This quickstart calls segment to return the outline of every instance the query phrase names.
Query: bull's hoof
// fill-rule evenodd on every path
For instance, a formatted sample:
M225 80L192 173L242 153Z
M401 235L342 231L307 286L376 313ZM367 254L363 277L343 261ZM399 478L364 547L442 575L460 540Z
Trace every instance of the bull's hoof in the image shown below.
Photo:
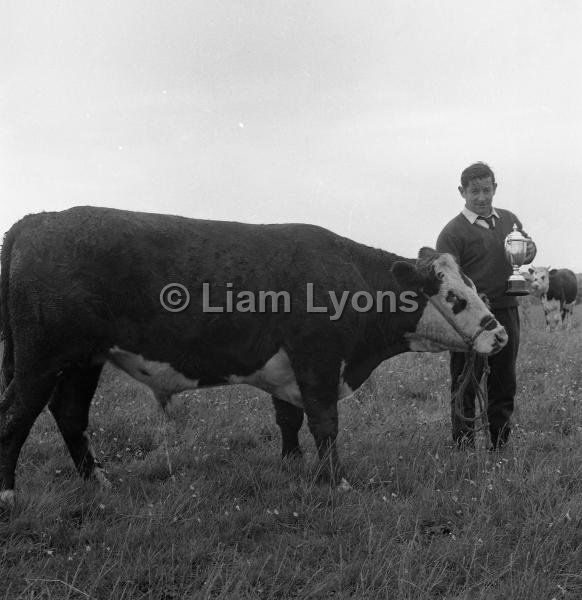
M338 483L337 488L336 488L338 492L347 492L352 490L353 489L349 482L343 477L342 477L339 484Z
M95 480L98 484L101 489L105 490L109 490L113 487L111 483L106 477L104 469L99 467L95 467L93 475Z
M315 479L321 484L328 485L332 488L337 489L343 485L344 480L348 486L349 484L343 475L344 472L342 468L330 469L328 465L319 463L315 474Z
M14 490L2 490L0 493L0 513L4 511L9 511L13 509L15 504L15 495Z
M296 454L289 454L282 458L280 465L282 472L289 476L293 477L300 476L303 472L305 466L305 462L303 457L301 453Z
M294 463L303 461L303 452L299 449L295 449L295 450L283 453L282 452L281 459L283 463Z

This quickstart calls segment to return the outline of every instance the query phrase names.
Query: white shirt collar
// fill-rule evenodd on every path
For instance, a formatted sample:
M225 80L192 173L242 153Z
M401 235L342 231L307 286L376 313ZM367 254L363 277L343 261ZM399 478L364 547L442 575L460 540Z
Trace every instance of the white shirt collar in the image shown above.
M473 225L477 219L480 215L472 211L465 206L462 210L462 213L467 219ZM501 219L494 207L491 212L488 216L494 215L497 219Z

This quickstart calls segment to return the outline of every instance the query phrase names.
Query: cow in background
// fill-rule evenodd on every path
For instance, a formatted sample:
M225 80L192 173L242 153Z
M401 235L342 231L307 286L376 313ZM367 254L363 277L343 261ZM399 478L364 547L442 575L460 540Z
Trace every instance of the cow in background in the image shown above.
M570 269L551 269L543 267L529 268L531 279L530 288L532 294L541 299L546 319L546 330L554 331L560 324L563 328L570 328L578 291L578 285L576 276Z

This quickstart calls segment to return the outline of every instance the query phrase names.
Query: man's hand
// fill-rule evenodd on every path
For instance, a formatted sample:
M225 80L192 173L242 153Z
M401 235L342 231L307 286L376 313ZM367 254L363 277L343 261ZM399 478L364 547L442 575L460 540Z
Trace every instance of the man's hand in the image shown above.
M527 241L526 255L525 257L524 264L530 264L534 259L537 253L537 248L535 244L532 240L528 238Z

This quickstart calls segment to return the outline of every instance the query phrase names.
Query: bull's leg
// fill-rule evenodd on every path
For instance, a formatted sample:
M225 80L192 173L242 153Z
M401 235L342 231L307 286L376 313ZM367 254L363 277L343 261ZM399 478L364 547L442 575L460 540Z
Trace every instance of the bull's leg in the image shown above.
M336 448L336 440L338 432L338 420L337 401L330 400L326 401L320 397L310 397L303 394L305 409L308 419L308 425L316 444L320 462L320 475L325 479L329 479L333 484L338 484L342 477L342 471Z
M51 393L56 383L56 374L42 375L30 372L26 377L17 371L5 391L0 401L0 504L12 504L14 497L15 469L21 449L27 437L34 422L48 401Z
M556 325L556 316L555 312L549 311L548 311L545 316L546 322L546 326L545 331L550 333L553 332Z
M283 459L288 458L301 457L302 453L299 442L298 434L303 422L304 413L302 409L272 396L272 399L275 410L276 423L280 427L282 442L282 455Z
M85 479L94 478L103 486L109 485L101 466L96 460L90 445L87 430L90 405L98 383L102 365L97 366L77 367L66 370L61 376L50 400L49 407L55 419L79 474Z
M318 332L302 340L297 345L297 350L290 356L293 369L301 395L304 411L307 416L308 425L316 444L320 463L319 475L325 479L330 479L332 483L339 483L342 479L341 468L336 449L336 440L338 432L338 414L337 405L339 394L339 384L341 360L339 356L330 355L329 350L330 341L329 336L322 335Z
M574 321L574 317L575 301L574 302L569 304L568 307L568 314L567 329L571 329L573 326Z
M575 304L575 302L569 304L567 303L564 304L562 314L562 323L563 329L569 330L572 326L573 322L573 315Z

